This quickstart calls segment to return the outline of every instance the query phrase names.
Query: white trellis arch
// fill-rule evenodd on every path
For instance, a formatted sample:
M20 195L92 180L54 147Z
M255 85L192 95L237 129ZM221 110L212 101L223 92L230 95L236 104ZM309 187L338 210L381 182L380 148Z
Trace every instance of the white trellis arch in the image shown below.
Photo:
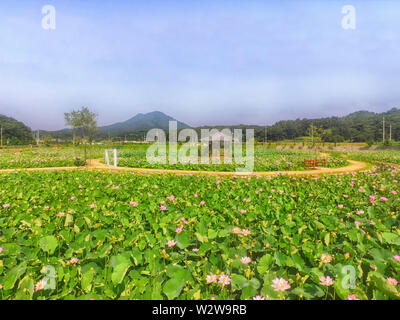
M117 149L107 149L105 152L105 162L107 165L111 165L110 164L109 152L113 152L114 167L117 167Z

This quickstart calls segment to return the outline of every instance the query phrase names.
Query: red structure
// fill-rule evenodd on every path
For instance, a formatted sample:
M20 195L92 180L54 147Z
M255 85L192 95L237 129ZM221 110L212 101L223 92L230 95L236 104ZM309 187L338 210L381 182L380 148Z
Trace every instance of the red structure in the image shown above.
M307 168L326 167L325 168L327 167L326 159L305 159L304 162L304 166Z

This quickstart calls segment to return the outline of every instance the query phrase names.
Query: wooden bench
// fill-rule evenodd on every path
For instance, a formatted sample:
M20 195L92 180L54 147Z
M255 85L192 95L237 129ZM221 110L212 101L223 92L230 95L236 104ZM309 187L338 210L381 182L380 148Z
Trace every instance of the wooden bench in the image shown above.
M327 164L326 159L304 159L304 167L308 168L327 167Z

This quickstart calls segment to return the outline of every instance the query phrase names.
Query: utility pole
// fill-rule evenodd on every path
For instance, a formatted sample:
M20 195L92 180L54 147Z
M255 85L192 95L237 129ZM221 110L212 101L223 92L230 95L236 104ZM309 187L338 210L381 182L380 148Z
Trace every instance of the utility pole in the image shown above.
M1 138L0 139L1 143L1 147L3 147L3 128L1 125L0 130L0 136Z
M392 139L392 126L390 122L390 124L389 138L390 142Z
M267 127L265 127L265 143L268 143L267 128Z
M314 132L313 127L314 129L313 122L311 126L312 136L312 146L314 146Z
M385 117L383 117L383 144L385 141Z
M39 146L40 140L40 130L37 130L37 136L36 141L38 146Z

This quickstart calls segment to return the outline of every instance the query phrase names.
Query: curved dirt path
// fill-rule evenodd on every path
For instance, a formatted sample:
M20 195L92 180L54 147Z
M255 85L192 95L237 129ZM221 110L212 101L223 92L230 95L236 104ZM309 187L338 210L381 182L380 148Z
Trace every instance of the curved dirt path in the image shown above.
M340 174L360 171L369 168L368 164L364 162L349 160L350 165L339 168L318 168L313 170L293 171L281 171L259 172L229 172L207 171L178 170L170 169L155 169L141 168L119 167L109 166L105 164L101 163L99 159L93 159L86 167L58 167L36 168L1 169L0 173L9 173L21 171L55 171L86 170L103 170L117 172L121 172L128 171L137 173L160 174L194 175L225 176L265 176L288 175L309 175L332 174Z
M137 168L108 166L103 164L98 159L92 160L92 165L87 167L88 169L97 170L120 171L128 171L138 173L161 174L165 173L169 174L188 175L199 175L222 176L264 176L287 175L307 175L330 174L340 174L360 171L368 168L369 166L367 163L353 160L346 160L350 163L348 166L337 168L318 168L314 170L292 171L281 171L259 172L234 172L202 171L184 170L162 169Z

